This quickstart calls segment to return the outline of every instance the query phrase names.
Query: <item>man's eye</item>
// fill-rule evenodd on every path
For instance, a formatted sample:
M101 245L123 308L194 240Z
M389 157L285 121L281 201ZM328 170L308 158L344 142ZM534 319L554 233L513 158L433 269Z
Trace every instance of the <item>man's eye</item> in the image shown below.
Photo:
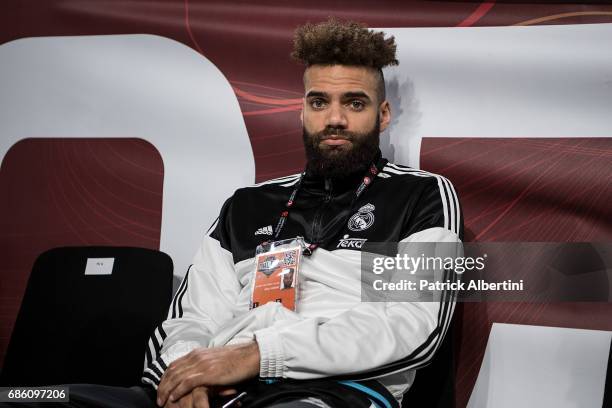
M362 110L365 106L365 105L362 101L358 100L355 100L350 102L350 107L355 110Z
M319 99L314 99L316 100L312 100L311 103L312 108L316 109L320 109L324 107L325 106L325 102L323 100Z

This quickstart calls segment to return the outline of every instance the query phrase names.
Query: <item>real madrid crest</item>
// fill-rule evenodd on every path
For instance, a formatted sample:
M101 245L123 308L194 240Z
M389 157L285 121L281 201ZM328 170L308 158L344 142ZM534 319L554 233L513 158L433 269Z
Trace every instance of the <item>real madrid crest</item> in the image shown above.
M349 230L357 232L362 231L370 227L374 222L375 218L373 212L375 210L375 206L369 203L360 208L354 215L352 215L348 222L348 226Z

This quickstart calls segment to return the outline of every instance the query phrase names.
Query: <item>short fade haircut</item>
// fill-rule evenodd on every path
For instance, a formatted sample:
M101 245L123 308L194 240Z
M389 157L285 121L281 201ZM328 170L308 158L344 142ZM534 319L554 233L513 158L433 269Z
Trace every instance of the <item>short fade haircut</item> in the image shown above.
M291 54L292 58L304 64L307 68L313 65L336 65L361 66L373 69L377 77L377 95L380 103L386 99L384 79L382 68L391 65L399 65L396 56L396 46L394 37L385 38L385 33L381 31L377 32L370 30L363 24L350 21L341 21L331 18L326 21L316 24L308 23L297 28L294 35L294 49Z

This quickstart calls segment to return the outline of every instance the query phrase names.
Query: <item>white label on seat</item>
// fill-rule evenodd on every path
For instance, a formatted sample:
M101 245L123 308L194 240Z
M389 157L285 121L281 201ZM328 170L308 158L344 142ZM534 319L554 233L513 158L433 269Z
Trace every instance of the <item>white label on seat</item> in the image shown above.
M85 270L85 275L111 275L113 270L114 258L88 258Z

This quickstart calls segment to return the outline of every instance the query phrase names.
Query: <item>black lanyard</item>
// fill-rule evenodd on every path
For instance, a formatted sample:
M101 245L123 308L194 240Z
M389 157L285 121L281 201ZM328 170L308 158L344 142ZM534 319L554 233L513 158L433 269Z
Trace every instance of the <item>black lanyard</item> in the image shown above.
M379 172L384 168L388 161L386 159L380 158L377 163L372 162L364 175L360 184L356 190L350 205L349 211L346 218L342 224L346 222L351 215L351 211L357 200L371 184L374 180ZM288 200L285 205L285 209L281 213L274 231L274 240L277 240L284 226L289 215L289 211L294 204L297 195L305 176L305 172L303 172L300 177ZM304 250L304 255L309 256L318 247L318 243L310 243Z

